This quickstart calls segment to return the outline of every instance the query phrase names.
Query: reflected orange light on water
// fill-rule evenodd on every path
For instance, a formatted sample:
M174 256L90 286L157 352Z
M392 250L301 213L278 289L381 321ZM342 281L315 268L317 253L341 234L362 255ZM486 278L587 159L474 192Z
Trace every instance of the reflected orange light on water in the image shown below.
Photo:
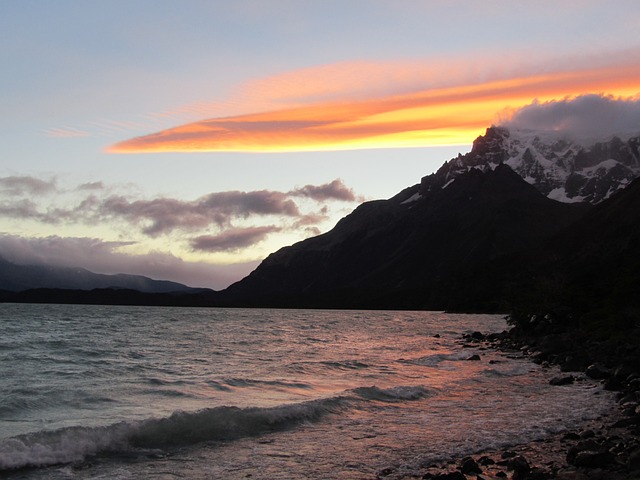
M599 93L625 97L637 95L640 90L640 65L631 65L558 72L427 90L407 94L357 101L329 102L230 117L209 119L180 126L118 143L107 149L113 153L183 152L210 152L221 151L268 152L342 150L372 148L393 148L468 144L493 122L496 114L506 108L517 109L536 99L541 102L589 93Z

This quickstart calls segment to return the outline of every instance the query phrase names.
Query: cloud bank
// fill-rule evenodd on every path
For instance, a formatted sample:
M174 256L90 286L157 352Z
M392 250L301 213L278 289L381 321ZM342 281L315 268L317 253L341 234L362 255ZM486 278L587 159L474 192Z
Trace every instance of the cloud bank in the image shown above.
M34 177L24 176L11 176L9 177L0 178L0 194L13 196L28 195L39 195L49 193L56 191L56 185L54 180L45 181Z
M613 95L630 96L640 93L640 51L628 51L595 58L557 59L527 63L521 59L509 59L510 68L505 67L505 59L455 59L426 66L418 62L401 64L343 63L293 72L247 83L244 88L246 97L255 99L255 113L210 118L162 130L156 133L123 141L109 147L108 151L118 153L237 151L253 152L340 150L362 148L388 148L467 144L491 123L495 113L507 107L518 108L537 98L541 102L593 92L606 92Z
M214 265L204 262L188 262L168 253L155 252L139 255L131 255L118 252L118 248L131 244L133 242L112 242L86 237L64 237L52 236L40 238L28 238L12 235L0 235L0 257L17 264L47 265L59 267L76 267L80 265L88 270L98 273L109 274L120 273L142 275L161 280L168 279L191 286L212 288L217 290L225 288L239 278L246 276L258 265L258 261L246 262L228 265Z
M535 102L516 111L511 113L510 117L500 122L505 126L513 129L528 130L540 132L554 132L578 141L597 140L605 139L615 135L624 138L640 134L640 97L627 98L599 95L583 95L572 99L568 98L562 100L545 102Z
M44 206L37 201L43 199L34 194L43 192L52 196L66 193L55 186L55 182L46 182L34 177L0 177L0 217L35 221L52 225L77 222L92 224L108 221L121 221L138 228L146 235L152 237L169 234L176 230L191 231L213 227L224 229L232 227L234 222L252 217L271 217L288 218L308 225L313 218L319 222L325 219L325 215L303 213L295 199L300 197L322 204L328 201L354 202L363 200L339 179L320 185L308 185L284 192L270 190L213 192L191 201L164 197L143 200L124 195L112 195L100 196L98 193L110 191L99 181L78 186L74 191L87 194L75 200L74 206L56 206L55 198L49 198Z
M115 188L100 182L89 182L70 188L63 188L53 179L47 180L26 176L0 177L0 219L16 222L19 232L34 228L39 232L55 230L60 225L95 229L117 241L102 238L46 236L41 233L33 238L20 234L0 234L0 255L15 263L83 267L98 273L127 273L144 275L154 278L167 278L191 285L221 288L247 274L257 265L256 261L246 261L261 255L255 253L271 235L284 234L308 235L321 233L318 226L328 219L328 205L334 202L351 203L363 200L339 179L321 185L307 185L282 192L270 190L212 192L191 201L163 196L142 200L130 193L114 194ZM223 254L223 262L236 261L235 265L212 265L203 261L186 261L162 249L177 251L185 258L202 257L206 254ZM149 243L160 247L148 247Z

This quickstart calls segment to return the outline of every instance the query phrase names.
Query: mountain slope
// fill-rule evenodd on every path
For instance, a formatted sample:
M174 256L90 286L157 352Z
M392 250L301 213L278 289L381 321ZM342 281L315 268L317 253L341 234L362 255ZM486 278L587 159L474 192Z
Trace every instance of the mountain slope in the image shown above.
M588 207L584 205L569 205L549 200L505 165L484 171L472 169L460 175L446 188L426 189L424 185L411 188L388 200L365 203L338 223L331 232L282 249L270 256L249 276L225 290L224 296L232 301L249 302L254 305L374 308L450 308L449 292L443 292L439 286L473 269L506 254L531 249L582 215Z
M511 300L517 321L534 314L541 318L545 316L560 319L564 323L586 320L597 323L607 322L609 326L636 323L640 312L640 179L636 179L631 185L595 207L571 227L560 232L530 256L514 285L515 295Z
M587 145L575 143L551 134L542 135L493 127L475 141L471 152L448 161L437 171L390 199L365 203L339 222L332 231L282 249L271 255L249 276L225 290L222 295L232 304L252 305L372 308L440 308L473 310L505 309L514 291L521 291L524 272L537 275L530 254L581 217L594 204L604 203L640 175L640 136L625 140L615 137L608 141ZM546 249L544 255L557 259L558 252Z

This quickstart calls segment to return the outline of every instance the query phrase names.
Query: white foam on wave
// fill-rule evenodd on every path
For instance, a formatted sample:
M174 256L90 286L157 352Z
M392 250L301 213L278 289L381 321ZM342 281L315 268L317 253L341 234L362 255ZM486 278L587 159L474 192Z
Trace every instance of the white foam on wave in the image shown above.
M458 351L447 353L440 353L423 356L415 359L409 359L403 360L403 362L416 365L434 367L446 361L460 361L467 360L474 354L464 350Z
M400 386L383 389L375 386L371 386L369 387L360 387L353 390L355 394L365 399L370 400L387 402L408 401L421 399L433 395L433 392L422 386Z
M72 427L51 431L44 431L18 436L0 441L0 471L22 468L39 467L78 462L102 453L134 451L147 451L189 445L209 441L228 441L288 429L305 422L316 422L327 414L336 413L355 404L372 401L392 402L411 401L427 397L432 393L422 386L400 386L383 389L375 386L354 389L337 396L268 408L243 408L228 406L205 409L194 412L176 412L165 418L154 418L136 422L123 422L104 427Z

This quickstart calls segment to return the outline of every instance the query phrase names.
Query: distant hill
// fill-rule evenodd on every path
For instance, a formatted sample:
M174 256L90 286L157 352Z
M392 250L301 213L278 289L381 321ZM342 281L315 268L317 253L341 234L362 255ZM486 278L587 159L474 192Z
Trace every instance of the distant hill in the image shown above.
M0 290L15 292L39 288L90 290L98 288L110 288L129 289L147 293L188 292L196 292L201 289L195 289L179 283L169 281L157 280L142 276L121 274L111 275L97 274L81 268L69 268L38 265L19 265L10 262L0 257Z

